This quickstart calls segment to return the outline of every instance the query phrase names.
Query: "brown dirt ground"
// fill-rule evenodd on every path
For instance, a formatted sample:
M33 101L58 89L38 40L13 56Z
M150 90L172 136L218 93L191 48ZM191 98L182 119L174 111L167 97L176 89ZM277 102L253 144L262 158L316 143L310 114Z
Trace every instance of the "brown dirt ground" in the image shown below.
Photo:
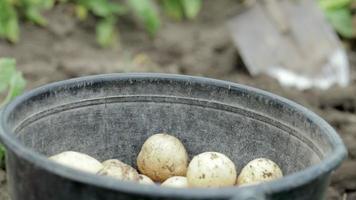
M309 108L323 117L338 130L349 150L349 159L334 173L328 193L328 200L356 200L356 52L349 51L349 57L352 67L351 72L352 84L345 88L335 87L327 91L310 90L304 91L299 91L292 88L283 88L275 81L265 76L251 77L243 66L228 34L226 27L225 20L237 13L242 7L233 0L216 1L206 0L203 11L197 19L191 22L165 22L159 34L153 39L148 37L140 27L132 25L132 20L124 18L119 23L121 38L121 43L114 49L100 49L95 42L93 19L86 22L79 22L73 18L72 8L68 7L58 6L52 11L46 14L49 21L49 27L42 28L26 23L21 25L22 38L21 42L15 46L0 40L0 57L9 56L16 58L18 63L18 68L22 70L28 82L28 89L53 81L92 74L120 72L161 72L199 75L228 80L257 87L275 93L293 100ZM0 199L7 200L6 183L4 172L0 170Z

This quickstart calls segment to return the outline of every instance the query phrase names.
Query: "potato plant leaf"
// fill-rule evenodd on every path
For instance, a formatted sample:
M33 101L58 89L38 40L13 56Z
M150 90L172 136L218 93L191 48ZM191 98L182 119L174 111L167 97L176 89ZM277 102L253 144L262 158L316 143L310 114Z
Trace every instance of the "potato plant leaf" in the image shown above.
M189 19L194 19L198 14L200 10L202 5L202 1L200 0L181 0L183 9L184 9L185 16Z
M170 17L176 20L182 20L183 16L184 16L182 4L185 4L183 3L181 4L182 1L180 0L163 0L162 3L163 8L165 13Z
M5 167L5 149L0 143L0 168L4 169Z
M15 61L12 59L7 58L4 58L0 59L0 74L1 72L0 81L0 91L3 92L7 89L7 94L4 100L0 103L0 107L4 106L6 104L10 101L15 97L22 93L25 87L26 82L25 81L22 75L22 73L15 70Z
M39 8L32 7L30 7L26 9L26 13L25 13L28 20L29 20L35 24L42 26L48 25L47 24L47 20L43 17L38 9Z
M328 19L335 29L339 34L346 38L351 38L355 36L355 35L352 23L352 16L350 10L346 9L334 9L336 10L331 10L326 12L327 19Z
M11 42L15 43L18 41L19 37L18 17L15 9L9 0L0 0L0 37L6 38L7 39Z
M126 8L120 4L114 3L107 0L78 0L77 3L83 7L91 11L95 15L99 17L110 17L115 14L120 15L125 13L126 12Z
M343 8L349 5L350 5L351 2L355 0L319 0L319 5L325 10L330 10Z
M104 19L99 22L96 27L96 32L97 42L103 47L108 47L112 45L114 45L117 40L118 37L117 34L115 27L115 19L113 18L106 18L108 19Z
M47 20L42 16L41 11L43 10L47 10L52 8L55 0L18 0L17 3L18 4L17 6L22 10L23 10L25 15L28 20L38 25L44 26L47 24Z
M88 14L88 9L84 6L79 4L75 6L75 10L76 16L77 16L79 20L85 20L87 18Z
M0 93L4 92L5 90L8 86L11 79L12 74L16 73L15 72L15 61L16 60L7 58L3 58L1 59L0 60Z
M128 0L127 2L131 9L138 18L144 25L146 29L151 36L155 35L160 26L160 21L158 12L152 0Z

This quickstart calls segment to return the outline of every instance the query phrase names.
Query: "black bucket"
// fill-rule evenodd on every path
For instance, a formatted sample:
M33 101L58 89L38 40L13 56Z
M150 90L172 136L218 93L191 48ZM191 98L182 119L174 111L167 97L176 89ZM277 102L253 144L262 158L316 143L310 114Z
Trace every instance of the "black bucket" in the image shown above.
M115 74L79 78L50 84L31 91L16 99L1 112L0 138L7 149L7 170L10 193L13 200L181 200L185 199L206 200L237 200L258 199L315 200L324 198L331 172L338 167L346 155L346 150L337 133L323 120L312 112L297 104L273 94L249 87L229 82L189 76L157 74ZM86 153L100 160L116 158L134 166L136 158L142 144L149 135L165 132L175 135L182 140L191 156L207 151L217 151L225 154L233 160L239 170L249 161L258 157L270 158L281 166L286 177L279 180L253 186L212 189L172 189L120 181L106 177L102 177L65 167L50 161L45 157L64 151L71 150Z

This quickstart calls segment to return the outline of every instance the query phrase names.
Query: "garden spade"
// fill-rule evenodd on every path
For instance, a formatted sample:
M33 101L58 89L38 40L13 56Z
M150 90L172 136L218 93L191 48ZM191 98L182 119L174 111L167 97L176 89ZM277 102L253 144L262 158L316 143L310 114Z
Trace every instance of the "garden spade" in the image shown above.
M271 76L275 78L284 86L292 86L302 89L307 89L313 87L322 89L326 89L335 84L342 86L346 86L349 81L349 66L345 50L343 50L337 35L325 19L323 13L314 0L247 0L247 4L246 9L229 21L228 24L231 31L234 42L238 49L242 58L252 76L263 73Z

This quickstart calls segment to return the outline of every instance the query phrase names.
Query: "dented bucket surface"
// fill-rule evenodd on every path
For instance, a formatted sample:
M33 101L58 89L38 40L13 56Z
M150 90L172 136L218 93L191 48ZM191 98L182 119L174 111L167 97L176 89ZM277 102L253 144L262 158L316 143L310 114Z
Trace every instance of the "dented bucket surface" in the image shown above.
M73 79L50 84L33 90L19 97L1 111L0 139L7 149L7 170L10 193L13 200L119 200L169 200L227 200L268 199L309 200L323 199L328 185L331 172L338 167L346 155L346 150L337 133L322 119L302 106L283 98L261 90L229 82L197 77L161 74L109 74ZM50 161L46 157L68 150L86 153L102 161L111 158L116 158L136 167L136 157L144 141L151 135L159 132L166 132L176 136L184 143L191 158L195 155L207 151L217 151L225 154L234 161L238 171L251 160L258 157L267 157L276 162L283 170L285 177L278 180L253 186L201 189L178 189L136 184L90 174L65 167Z

